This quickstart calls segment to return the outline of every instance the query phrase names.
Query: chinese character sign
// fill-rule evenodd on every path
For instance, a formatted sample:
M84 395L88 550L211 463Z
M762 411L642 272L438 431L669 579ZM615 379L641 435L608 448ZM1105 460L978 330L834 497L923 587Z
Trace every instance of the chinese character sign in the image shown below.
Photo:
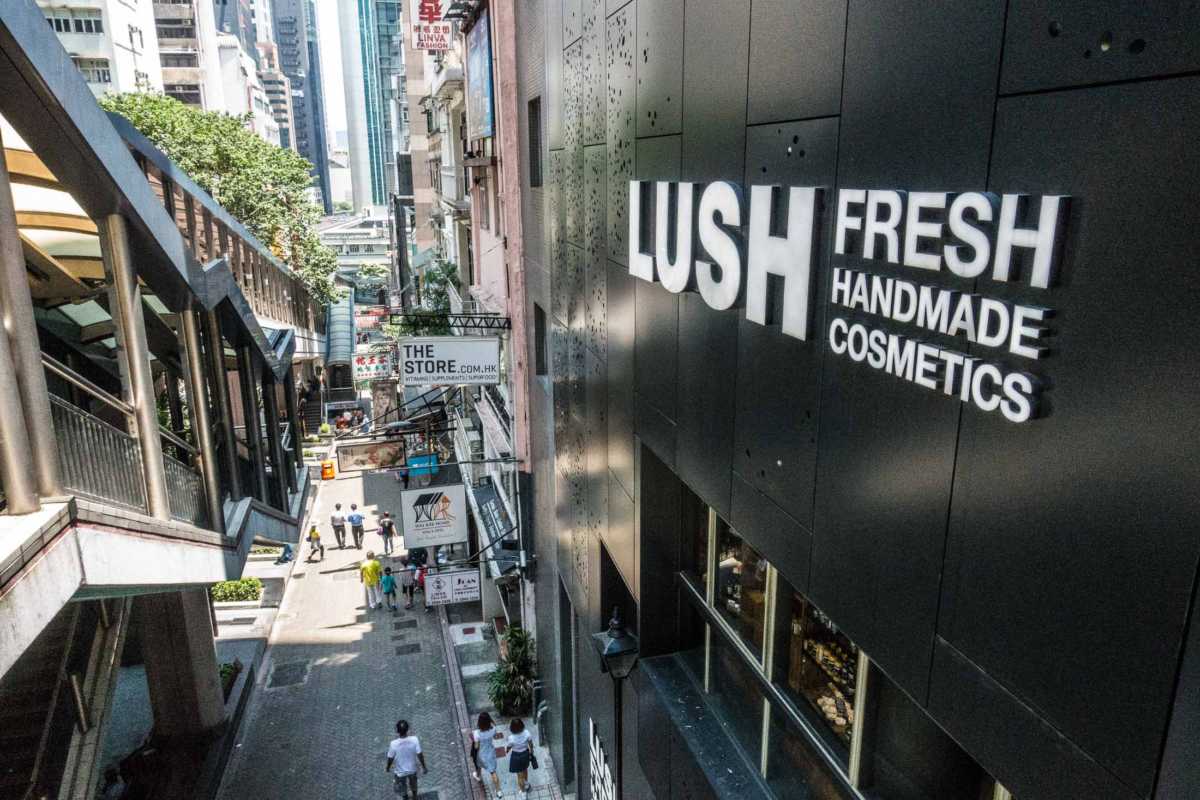
M392 377L392 365L391 354L387 352L379 353L358 353L353 358L353 375L355 381L371 380Z
M412 31L412 46L416 49L430 51L444 51L450 49L453 36L453 23L443 20L443 0L411 0L409 21Z

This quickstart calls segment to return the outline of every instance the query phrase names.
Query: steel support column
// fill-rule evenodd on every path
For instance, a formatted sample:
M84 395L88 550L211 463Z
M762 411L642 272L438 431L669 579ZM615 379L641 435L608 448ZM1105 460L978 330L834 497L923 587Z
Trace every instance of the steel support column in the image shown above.
M265 455L263 447L257 399L258 392L252 353L249 344L238 348L238 368L246 430L246 439L253 467L254 496L264 503L269 503L265 467Z
M207 498L211 529L224 533L225 529L214 440L210 423L210 404L206 387L204 364L200 340L200 329L198 315L194 308L188 307L180 312L181 329L187 363L187 382L189 402L192 413L191 418L200 455L200 465Z
M48 389L41 360L41 351L11 190L10 178L0 141L0 301L13 371L20 400L19 412L23 413L25 434L30 449L20 469L29 473L31 465L38 492L44 497L62 494L57 444L53 429ZM5 418L4 427L11 431Z
M284 387L286 412L291 423L292 435L292 448L296 466L298 467L303 464L304 441L301 434L302 430L301 422L297 408L297 398L294 371L290 368L285 374L283 383ZM296 489L294 473L291 473L293 491Z
M205 334L208 344L206 353L209 359L209 366L214 383L214 400L217 407L217 417L220 421L225 455L225 466L230 484L232 497L236 500L246 496L242 486L233 425L233 415L223 341L216 313L210 310L204 314Z
M154 391L153 377L146 338L141 293L131 259L126 221L119 213L104 218L100 226L102 254L109 283L110 309L115 323L114 328L121 355L119 359L126 399L134 408L136 433L141 451L149 515L165 520L171 519Z
M286 510L288 506L288 489L287 468L282 441L282 434L278 404L278 381L270 370L263 370L263 402L268 445L270 450L274 479L273 483L275 504L278 509Z

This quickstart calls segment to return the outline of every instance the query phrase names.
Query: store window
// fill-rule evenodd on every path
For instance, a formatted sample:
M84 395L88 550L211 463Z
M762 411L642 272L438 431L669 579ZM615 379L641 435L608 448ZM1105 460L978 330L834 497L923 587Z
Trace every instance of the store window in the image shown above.
M845 778L839 775L816 751L809 739L782 710L772 707L771 713L765 778L774 796L791 800L847 800L853 797Z
M846 764L852 740L858 658L858 648L818 609L800 593L791 591L788 603L790 617L783 641L775 650L776 680L807 714Z
M727 620L742 641L761 659L763 647L766 621L766 599L768 562L731 529L725 521L718 518L716 526L716 583L714 601L716 611Z
M762 716L764 708L764 697L761 685L750 667L740 653L720 636L711 635L709 694L721 718L728 723L736 745L751 764L757 765L760 757L762 741Z

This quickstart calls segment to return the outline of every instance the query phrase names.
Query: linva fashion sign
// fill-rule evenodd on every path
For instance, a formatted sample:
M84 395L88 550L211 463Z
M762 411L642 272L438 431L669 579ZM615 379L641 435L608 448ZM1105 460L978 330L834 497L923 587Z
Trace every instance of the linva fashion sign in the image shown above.
M989 298L983 280L976 295L921 283L924 276L944 270L962 279L984 278L998 284L1020 281L1042 291L1055 283L1068 196L843 189L837 192L834 253L913 268L911 280L839 267L832 269L829 300L833 306L948 336L1024 359L1036 360L1049 351L1038 343L1047 335L1050 309ZM630 181L629 272L676 293L695 289L710 307L721 310L744 304L747 320L764 325L778 323L785 334L806 341L810 330L813 263L817 260L817 215L826 190L816 187L751 186L748 213L742 188L730 182L692 183ZM829 321L826 340L832 352L1019 423L1036 417L1042 388L1034 375L989 360L834 314ZM654 192L654 241L642 243L643 211ZM771 222L786 194L786 220L777 230Z

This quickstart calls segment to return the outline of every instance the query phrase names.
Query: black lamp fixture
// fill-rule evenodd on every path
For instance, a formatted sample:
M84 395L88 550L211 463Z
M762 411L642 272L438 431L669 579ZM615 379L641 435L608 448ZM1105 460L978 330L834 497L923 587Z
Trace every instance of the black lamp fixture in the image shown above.
M607 630L592 634L592 643L599 653L602 661L602 670L610 675L614 683L615 760L615 795L618 799L622 797L623 775L623 711L622 686L625 678L629 676L639 657L639 643L637 637L627 632L621 622L619 608L614 606Z
M600 655L604 671L610 674L613 679L618 681L627 678L638 660L639 646L637 637L627 632L622 624L618 607L614 607L607 630L592 634L592 641Z

